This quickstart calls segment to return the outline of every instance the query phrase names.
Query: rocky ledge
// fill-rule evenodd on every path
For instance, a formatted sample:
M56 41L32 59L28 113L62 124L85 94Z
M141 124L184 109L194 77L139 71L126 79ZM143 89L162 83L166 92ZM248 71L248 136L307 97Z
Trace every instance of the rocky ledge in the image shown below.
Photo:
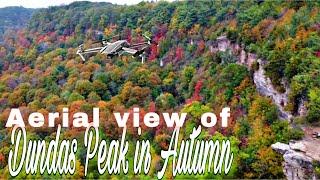
M278 142L272 145L272 149L273 149L279 153L283 154L284 162L283 166L285 166L283 170L285 175L286 175L287 179L294 179L292 180L301 179L317 179L317 178L314 171L313 163L316 157L312 157L308 154L306 153L309 146L305 144L304 141L290 141L289 144L286 144Z

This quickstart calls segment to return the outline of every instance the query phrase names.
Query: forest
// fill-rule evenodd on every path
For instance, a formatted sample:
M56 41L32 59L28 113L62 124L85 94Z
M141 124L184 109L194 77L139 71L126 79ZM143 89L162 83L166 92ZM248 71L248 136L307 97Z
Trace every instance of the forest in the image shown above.
M68 107L70 115L80 111L91 115L93 107L100 108L100 136L110 141L121 137L122 129L117 127L113 112L132 112L135 107L140 108L140 117L149 112L161 112L188 112L188 117L180 132L183 137L191 133L193 128L200 124L200 116L206 112L213 112L217 114L225 107L230 107L231 115L227 129L220 126L204 129L200 136L205 139L230 139L235 159L228 174L213 174L195 175L196 178L284 178L282 166L283 157L271 149L270 144L302 138L303 134L299 126L304 125L316 126L320 124L320 1L263 1L259 0L241 1L187 1L142 2L136 5L115 5L110 3L76 2L66 5L32 10L32 14L23 27L15 28L6 28L0 44L0 178L10 178L8 170L8 156L10 148L10 129L5 127L11 108L19 108L25 120L31 112L39 112L46 115L52 112L62 112L63 107ZM127 134L130 141L128 154L133 156L132 147L138 138L149 139L151 143L152 161L150 173L146 175L123 174L117 175L99 174L95 163L89 164L89 169L93 169L84 177L85 149L83 144L78 146L76 157L76 173L64 175L30 174L20 173L17 178L128 178L155 179L157 171L161 169L163 162L160 157L160 149L168 149L169 143L173 129L167 127L162 118L158 127L152 128L142 127L142 135L137 138L137 129L129 125L133 123L128 121ZM209 47L222 35L244 47L246 51L254 53L267 61L265 68L266 74L279 92L284 92L286 88L290 88L289 101L284 110L297 115L300 102L306 101L307 115L292 119L293 126L288 121L279 119L277 108L270 98L260 95L256 90L252 75L254 70L236 63L236 57L228 52L212 52ZM142 34L148 34L154 42L147 51L147 63L141 64L140 59L129 56L116 57L109 59L100 54L91 57L84 63L76 53L78 46L83 43L88 46L95 41L112 37L118 34L130 43L136 43L144 40ZM46 125L42 128L28 128L28 139L54 139L56 130ZM76 138L83 142L83 129L70 127L62 129L61 136L68 139ZM172 172L167 171L163 178L172 179ZM186 179L191 176L178 175L176 178ZM164 61L164 66L159 66L160 61Z
M4 8L0 8L1 9L0 14L0 43L2 40L6 30L9 29L19 29L24 27L28 22L31 17L32 14L34 9L19 7L6 7Z

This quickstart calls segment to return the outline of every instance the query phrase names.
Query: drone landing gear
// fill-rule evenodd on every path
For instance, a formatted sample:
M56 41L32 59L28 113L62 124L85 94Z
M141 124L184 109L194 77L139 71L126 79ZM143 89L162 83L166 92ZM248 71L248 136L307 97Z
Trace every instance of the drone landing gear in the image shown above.
M141 57L141 63L143 64L145 61L146 56L145 53L143 53L138 56Z
M133 57L140 57L141 59L141 61L142 65L145 61L146 56L145 53L144 49L140 50L139 50L133 54Z
M112 54L111 54L107 55L108 60L109 59L111 59L115 56Z

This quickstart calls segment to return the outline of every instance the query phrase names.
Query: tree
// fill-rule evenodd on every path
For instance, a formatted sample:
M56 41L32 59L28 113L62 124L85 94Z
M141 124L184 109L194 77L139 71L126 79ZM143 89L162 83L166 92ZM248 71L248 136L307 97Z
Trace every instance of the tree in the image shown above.
M194 101L201 101L202 99L201 95L200 94L201 89L203 84L203 82L204 81L201 80L197 81L196 86L195 84L193 96L189 99L186 100L187 103L190 103Z
M80 93L74 92L72 93L71 94L68 99L68 103L72 103L72 102L80 100L84 100L84 97L79 94Z
M75 89L76 91L83 96L85 96L86 97L93 89L92 83L90 81L86 80L79 80L76 82Z
M27 103L30 103L26 99L27 94L31 86L29 83L23 83L16 87L15 89L12 93L12 94L9 95L8 100L11 107L18 107Z
M210 107L206 105L202 105L200 102L196 101L195 101L190 104L186 105L185 105L181 111L182 112L186 112L190 116L190 120L197 123L198 124L200 124L200 119L202 114L207 112L211 112L211 108Z
M233 95L234 88L240 85L240 84L245 77L249 75L247 70L244 66L240 66L240 65L233 63L231 63L224 67L221 73L218 78L218 83L220 83L225 89L226 87L225 93L226 99L229 100L230 100Z
M266 178L281 177L283 176L282 163L283 162L279 161L281 159L281 155L274 151L271 147L266 147L268 148L263 148L259 150L258 151L256 155L257 161L255 161L252 165L253 168L258 174L257 178Z
M174 108L177 104L177 103L175 99L172 94L168 93L163 93L165 94L159 94L161 95L156 98L156 106L157 108L165 110L166 109L170 109Z
M306 119L307 117L308 122L315 123L315 122L319 122L320 114L320 98L319 94L320 92L320 88L314 88L310 90L309 94L309 98L310 102L308 106L309 110Z
M95 103L101 100L100 96L95 92L93 91L89 93L91 94L88 95L88 102L91 103Z

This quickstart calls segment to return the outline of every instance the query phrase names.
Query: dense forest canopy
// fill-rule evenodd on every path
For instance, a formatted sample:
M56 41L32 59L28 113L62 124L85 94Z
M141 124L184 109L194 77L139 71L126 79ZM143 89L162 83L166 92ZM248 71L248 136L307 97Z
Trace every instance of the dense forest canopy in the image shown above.
M156 3L142 2L136 5L129 6L106 3L77 2L67 5L35 10L26 27L18 30L6 30L0 50L0 169L1 177L7 177L7 159L10 146L8 130L4 128L11 107L19 107L26 118L29 112L38 111L44 113L59 111L65 106L69 107L71 113L82 111L90 113L93 107L99 107L101 111L101 132L106 139L118 138L120 132L111 116L112 112L124 112L140 106L142 114L151 111L179 111L188 112L189 117L181 134L188 135L194 126L199 124L199 117L202 112L218 112L225 106L230 106L232 114L232 120L228 129L216 128L204 131L201 137L217 139L230 138L232 141L236 158L230 173L220 177L229 178L284 178L281 165L282 157L270 149L271 144L278 141L284 142L301 137L301 132L288 126L288 122L279 120L277 114L277 109L269 98L260 96L255 89L252 77L252 71L241 65L235 63L235 57L227 52L212 53L209 47L220 35L226 35L231 41L243 45L248 52L253 52L267 61L266 72L279 92L290 86L289 103L285 109L295 114L301 101L306 101L308 110L307 116L293 120L302 123L320 123L320 1L189 1L167 2L160 1ZM75 53L81 43L88 45L94 41L111 37L118 34L129 42L139 42L143 40L142 33L150 35L155 43L147 51L148 59L145 64L141 64L138 59L126 56L109 59L102 55L92 56L85 64ZM160 158L160 149L167 149L172 130L163 127L153 129L143 129L143 137L151 139L154 158L152 162L152 169L148 176L154 177L162 162ZM30 130L29 138L53 138L54 129ZM71 177L78 178L83 177L84 149L79 149L77 156L77 173ZM71 129L63 132L64 136L83 138L83 133L76 129ZM136 141L136 129L128 128L132 142ZM221 175L205 174L200 177L213 178ZM91 171L89 177L98 178L98 172ZM30 175L19 174L21 178L34 177ZM166 65L162 67L158 66L161 59ZM166 178L171 178L171 173L167 172Z
M19 7L7 7L3 8L0 8L0 43L3 39L3 35L6 29L10 29L14 28L17 29L25 27L30 19L34 10L34 9Z

